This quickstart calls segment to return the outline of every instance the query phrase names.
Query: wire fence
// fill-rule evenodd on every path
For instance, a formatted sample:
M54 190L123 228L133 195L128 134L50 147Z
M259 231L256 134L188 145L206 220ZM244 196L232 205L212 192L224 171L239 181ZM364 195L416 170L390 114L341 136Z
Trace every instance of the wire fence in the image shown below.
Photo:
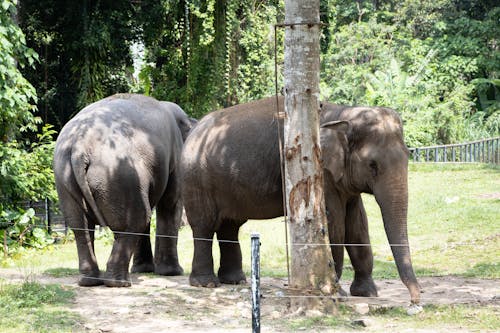
M409 300L404 297L364 297L338 294L332 295L311 294L307 292L296 290L285 285L277 292L261 289L260 282L260 254L253 249L256 245L255 234L251 234L251 244L252 248L251 253L251 281L250 285L252 289L251 307L252 317L252 327L257 332L261 326L260 319L261 306L266 304L266 299L271 300L279 300L288 301L296 299L319 298L336 302L352 301L354 303L361 301L364 303L369 303L376 300L378 302L384 301L397 306L401 306L405 307L409 305ZM118 283L123 286L134 285L133 280L114 279L104 276L95 277L89 276L84 276L85 279L90 280L95 279L98 284L108 281ZM382 244L352 244L348 243L318 244L312 244L292 243L291 246L371 246L373 245L378 246ZM160 238L179 238L179 236L169 235L154 235L147 233L119 231L113 232L117 234L144 236L148 236ZM183 240L186 241L192 241L197 240L215 242L219 242L238 243L238 241L221 239L191 238ZM106 228L98 227L93 229L83 228L71 228L72 230L81 231L102 232ZM62 232L67 231L67 228L53 228L52 232ZM416 306L412 303L407 310L409 313ZM388 244L391 246L408 246L408 244ZM36 224L32 227L46 227L46 224ZM469 243L457 243L454 245L472 245ZM260 248L260 238L257 242ZM416 310L421 312L421 306Z
M414 148L409 148L410 154L409 160L415 162L454 163L479 163L500 164L500 137L495 137L476 141L458 144L442 145ZM34 209L35 215L45 226L49 232L56 231L67 233L68 227L63 217L56 204L47 199L38 202L30 201L25 201L21 202L21 206Z

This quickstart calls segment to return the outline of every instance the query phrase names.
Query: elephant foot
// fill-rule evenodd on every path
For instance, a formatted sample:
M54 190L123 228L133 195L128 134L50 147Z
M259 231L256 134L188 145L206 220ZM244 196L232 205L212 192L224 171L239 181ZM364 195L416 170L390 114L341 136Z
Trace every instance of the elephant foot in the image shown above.
M242 270L226 271L219 270L218 275L219 280L221 283L228 284L245 284L246 282L246 277Z
M107 287L130 287L131 285L130 274L129 276L128 272L124 273L111 273L107 272L106 274L106 278L103 279L104 283Z
M368 277L369 278L360 279L356 279L356 277L350 287L350 292L352 296L373 297L378 297L378 293L377 288L372 278Z
M78 281L78 285L80 286L87 287L98 286L103 284L104 283L100 276L100 272L98 270L97 272L87 273L82 273Z
M148 273L153 272L155 271L155 267L153 263L151 262L144 262L146 263L136 264L134 263L131 269L131 273Z
M160 275L169 276L173 276L182 275L184 271L182 267L177 263L172 265L166 264L160 264L155 266L154 269L154 273Z
M213 288L218 287L220 286L220 282L218 278L214 275L213 274L201 275L193 275L193 273L191 273L189 279L190 285L197 287L202 287Z

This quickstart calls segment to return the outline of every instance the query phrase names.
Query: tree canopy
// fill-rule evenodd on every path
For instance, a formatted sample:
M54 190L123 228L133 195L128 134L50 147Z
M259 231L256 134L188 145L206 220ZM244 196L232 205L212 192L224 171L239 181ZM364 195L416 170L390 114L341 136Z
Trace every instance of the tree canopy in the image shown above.
M274 94L274 24L284 22L283 1L190 0L148 1L85 1L67 3L60 0L21 0L18 6L20 26L27 36L27 45L40 55L35 67L22 69L25 76L37 90L39 110L44 119L59 128L76 112L85 105L115 92L131 91L144 93L180 104L191 115L197 117L216 109ZM392 107L399 111L405 122L407 144L412 146L436 143L448 143L498 134L500 130L499 95L499 75L500 59L498 41L500 8L495 1L483 0L363 1L321 0L321 20L328 24L323 30L321 45L322 57L321 86L322 97L333 102L360 105L382 105ZM281 73L283 58L283 32L278 30L278 62Z

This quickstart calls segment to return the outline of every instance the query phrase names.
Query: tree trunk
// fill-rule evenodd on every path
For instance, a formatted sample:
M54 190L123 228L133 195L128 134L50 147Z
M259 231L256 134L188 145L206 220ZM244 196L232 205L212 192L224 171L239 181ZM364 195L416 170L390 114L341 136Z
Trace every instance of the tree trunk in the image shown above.
M334 266L328 240L328 234L323 191L323 174L321 166L321 155L319 139L319 91L320 47L319 0L305 1L285 0L285 110L286 114L285 127L285 174L287 209L290 222L291 256L291 270L290 283L292 288L310 291L314 294L319 293L330 295L336 290ZM325 303L319 298L296 298L302 301L295 302L297 307L314 308L324 308Z

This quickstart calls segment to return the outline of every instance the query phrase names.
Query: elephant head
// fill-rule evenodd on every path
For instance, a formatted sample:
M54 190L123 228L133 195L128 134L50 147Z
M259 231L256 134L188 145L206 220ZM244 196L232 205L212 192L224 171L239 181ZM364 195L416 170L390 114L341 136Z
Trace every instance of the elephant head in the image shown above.
M197 120L193 118L188 117L188 115L176 104L171 102L161 101L160 104L166 109L170 111L173 115L181 132L183 141L185 141L189 133L193 127L197 124Z
M333 186L340 189L346 195L358 195L363 192L373 194L381 210L386 234L397 266L400 277L409 290L412 303L418 303L420 291L412 266L407 232L408 186L407 176L408 172L408 150L403 141L403 132L401 119L395 111L387 108L377 107L343 107L327 103L322 106L321 125L322 129L322 146L323 156L332 157L324 161L324 169L332 175L328 178L333 180ZM337 143L342 132L324 130L333 126L337 127L346 122L350 125L345 133L344 155L339 150ZM341 161L334 161L340 157ZM332 135L338 136L333 139Z

